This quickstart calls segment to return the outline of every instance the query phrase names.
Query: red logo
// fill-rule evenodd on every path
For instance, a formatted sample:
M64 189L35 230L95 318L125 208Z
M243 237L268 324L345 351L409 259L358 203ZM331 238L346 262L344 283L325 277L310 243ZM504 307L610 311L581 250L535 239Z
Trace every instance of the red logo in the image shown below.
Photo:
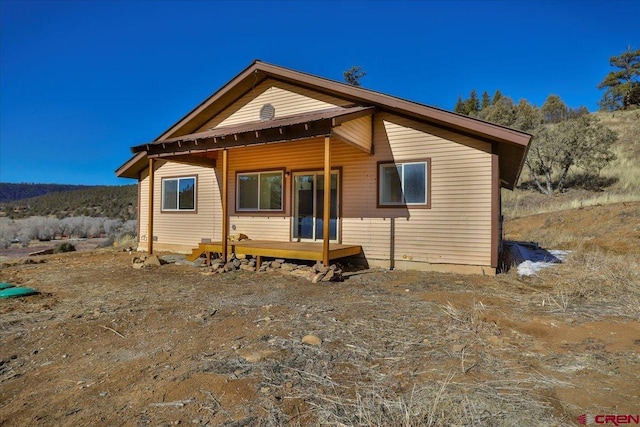
M601 424L605 425L610 424L615 426L628 425L640 425L640 414L630 415L632 414L599 414L594 416L585 414L583 414L577 417L577 422L582 425Z

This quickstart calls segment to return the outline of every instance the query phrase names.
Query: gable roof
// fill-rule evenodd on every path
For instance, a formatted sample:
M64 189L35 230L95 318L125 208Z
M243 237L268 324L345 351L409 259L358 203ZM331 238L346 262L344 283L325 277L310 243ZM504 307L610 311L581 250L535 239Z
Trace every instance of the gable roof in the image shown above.
M492 143L495 154L499 155L500 177L502 185L509 189L513 189L519 177L531 138L529 134L448 111L351 85L308 74L256 60L226 84L196 107L154 140L152 144L179 140L181 136L190 135L206 123L209 119L222 111L243 95L266 79L274 79L346 100L364 106L374 106L379 111L385 111L437 126ZM141 146L134 147L134 152L140 153ZM123 166L116 173L122 172Z

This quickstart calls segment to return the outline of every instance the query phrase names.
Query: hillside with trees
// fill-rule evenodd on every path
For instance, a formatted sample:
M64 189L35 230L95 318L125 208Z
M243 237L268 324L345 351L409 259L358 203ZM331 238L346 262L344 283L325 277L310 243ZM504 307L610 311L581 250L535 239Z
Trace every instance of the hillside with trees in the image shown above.
M483 94L483 103L479 102L474 90L467 100L459 99L456 105L456 112L468 115L504 126L530 133L534 136L525 163L527 175L531 184L542 193L549 196L565 190L570 184L569 179L570 175L582 174L585 179L593 181L600 175L601 170L616 158L612 145L617 139L617 135L610 129L601 124L597 117L590 114L585 107L569 108L558 95L549 95L544 104L539 108L523 98L516 103L509 97L497 91L491 99L485 91Z
M0 203L0 215L13 219L27 218L33 216L65 218L78 216L93 217L102 217L126 221L136 219L137 215L137 185L128 185L124 186L103 186L87 187L80 189L74 189L70 191L56 191L36 197L26 198ZM25 187L25 195L38 190L39 184L18 184ZM32 190L28 186L37 187Z
M591 114L585 106L568 107L559 95L550 94L540 108L521 98L518 103L498 90L491 95L485 90L479 97L477 90L471 90L467 98L459 97L455 105L455 112L529 133L533 136L518 187L515 192L503 192L504 212L509 216L615 201L640 200L640 166L637 160L640 154L640 63L640 50L628 50L621 55L612 57L609 62L615 70L608 74L598 88L605 90L600 104L602 111Z
M45 184L23 183L0 183L0 204L15 201L22 199L37 197L49 193L79 190L91 188L91 186L58 184Z

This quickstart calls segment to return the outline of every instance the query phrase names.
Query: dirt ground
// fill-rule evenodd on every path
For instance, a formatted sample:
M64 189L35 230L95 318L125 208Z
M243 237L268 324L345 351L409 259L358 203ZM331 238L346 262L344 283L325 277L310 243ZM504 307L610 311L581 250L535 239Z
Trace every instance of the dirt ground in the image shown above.
M593 299L562 306L553 287L571 278L572 270L554 267L531 279L521 279L513 272L492 277L376 270L346 272L345 281L317 284L280 272L254 273L244 271L206 276L196 267L171 264L134 271L131 254L113 249L96 250L38 257L25 264L25 258L4 259L0 281L36 288L40 295L0 301L0 426L155 425L265 426L288 425L402 425L575 425L580 414L640 414L640 317L635 312ZM302 343L306 335L318 336L322 343ZM628 246L616 245L619 252Z

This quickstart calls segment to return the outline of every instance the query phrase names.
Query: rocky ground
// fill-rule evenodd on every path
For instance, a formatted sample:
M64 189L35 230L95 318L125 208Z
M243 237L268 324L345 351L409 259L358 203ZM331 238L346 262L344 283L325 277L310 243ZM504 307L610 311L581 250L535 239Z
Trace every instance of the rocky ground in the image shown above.
M640 412L640 313L634 299L640 296L640 286L633 272L616 276L624 295L581 296L562 289L577 276L570 263L582 262L578 250L565 265L543 271L537 278L521 279L513 272L493 277L344 268L341 281L313 281L276 267L260 273L240 269L222 274L200 267L172 263L134 268L133 259L139 255L111 249L94 250L31 258L4 259L0 280L38 289L40 295L0 301L0 426L154 425L268 426L285 425L405 425L573 425L580 414L636 414ZM625 257L629 270L638 266Z

